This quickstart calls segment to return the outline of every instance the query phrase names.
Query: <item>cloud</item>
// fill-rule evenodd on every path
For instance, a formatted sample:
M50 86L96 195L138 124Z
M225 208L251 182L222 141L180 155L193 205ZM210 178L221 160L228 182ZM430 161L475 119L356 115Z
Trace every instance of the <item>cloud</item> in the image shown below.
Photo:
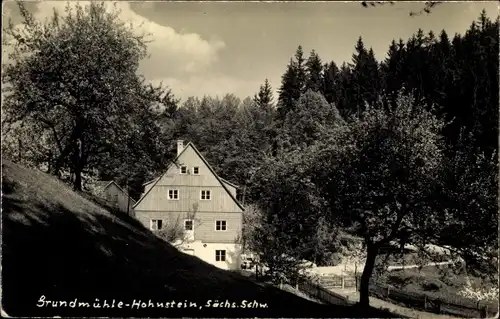
M195 33L180 33L170 27L162 25L148 19L132 10L129 2L103 2L109 12L115 7L120 11L119 18L122 22L131 23L134 27L135 32L148 34L147 39L151 41L148 45L148 51L151 57L141 62L141 68L144 72L146 77L169 76L175 76L183 74L196 72L208 68L218 60L218 55L221 49L225 48L225 43L221 40L207 40ZM87 1L77 2L49 1L38 2L36 11L34 14L36 19L43 20L52 16L55 8L60 14L64 14L67 5L73 8L79 3L84 6L89 5Z

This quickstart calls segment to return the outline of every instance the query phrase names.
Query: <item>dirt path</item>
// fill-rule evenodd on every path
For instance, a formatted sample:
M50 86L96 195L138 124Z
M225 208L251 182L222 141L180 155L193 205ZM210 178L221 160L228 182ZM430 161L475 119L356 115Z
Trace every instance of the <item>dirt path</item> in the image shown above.
M382 300L372 297L370 297L370 306L381 309L385 308L395 314L403 316L412 318L425 319L454 319L459 317L455 317L447 315L442 315L420 311L398 305L393 304L386 301ZM359 293L354 289L330 289L336 293L345 296L351 301L355 302L359 301Z
M429 267L445 265L453 264L455 262L451 261L448 261L444 262L438 262L430 263L423 265L398 265L388 266L388 271L405 269L409 269L423 267L421 268Z

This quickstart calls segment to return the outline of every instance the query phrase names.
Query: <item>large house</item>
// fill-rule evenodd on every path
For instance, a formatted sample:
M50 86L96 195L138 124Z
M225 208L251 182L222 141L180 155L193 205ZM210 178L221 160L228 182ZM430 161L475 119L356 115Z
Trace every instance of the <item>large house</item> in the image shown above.
M181 251L196 256L205 261L223 269L238 269L240 262L243 206L236 200L236 186L220 178L192 143L185 145L183 141L177 141L177 156L175 160L161 176L145 184L145 192L134 207L136 218L151 230L156 231L177 225L184 229L184 238L178 241L178 246Z

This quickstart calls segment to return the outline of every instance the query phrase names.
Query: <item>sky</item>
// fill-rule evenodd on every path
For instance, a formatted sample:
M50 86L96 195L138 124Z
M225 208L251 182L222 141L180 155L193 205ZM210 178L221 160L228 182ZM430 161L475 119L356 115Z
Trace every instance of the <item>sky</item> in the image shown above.
M313 48L324 62L334 61L339 66L344 62L350 62L358 36L362 36L366 47L372 47L378 60L384 60L390 42L394 39L407 39L420 28L426 33L431 30L437 34L444 29L451 38L456 33L463 34L484 8L492 19L498 16L498 1L447 2L435 7L431 13L410 17L409 13L423 8L423 2L405 2L365 8L358 1L346 2L192 2L130 2L120 1L115 4L121 10L120 19L133 24L138 30L147 32L151 41L148 46L149 58L142 61L138 71L154 84L161 82L170 87L175 95L183 100L190 96L221 96L231 93L243 99L256 93L267 77L275 90L279 88L281 77L298 46L302 46L307 56ZM29 2L28 8L40 20L51 16L54 8L63 13L66 3L62 1ZM15 24L20 22L18 10L14 2L3 2L2 8L3 22L10 18ZM7 53L2 47L2 58ZM112 2L106 2L111 11Z

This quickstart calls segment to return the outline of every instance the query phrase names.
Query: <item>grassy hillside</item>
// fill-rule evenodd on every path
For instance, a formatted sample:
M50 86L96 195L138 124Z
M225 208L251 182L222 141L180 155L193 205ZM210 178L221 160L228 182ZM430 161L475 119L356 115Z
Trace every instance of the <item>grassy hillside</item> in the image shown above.
M159 239L130 216L113 214L71 190L61 182L39 171L28 169L4 159L2 166L2 190L3 194L2 235L2 309L10 316L68 316L197 317L276 317L383 317L389 314L374 310L326 306L309 301L272 287L255 283L238 274L221 270L194 257L183 254ZM240 308L204 308L208 300L228 301L240 304L244 300L267 304L267 308L256 309ZM165 308L169 301L198 303L195 308ZM44 295L46 301L64 301L68 302L55 307L39 300ZM134 300L146 302L146 308L131 309ZM71 302L77 299L77 307L73 308ZM94 307L97 298L99 304L101 308ZM147 305L149 300L153 301L154 307ZM108 305L115 307L105 308L104 299Z

